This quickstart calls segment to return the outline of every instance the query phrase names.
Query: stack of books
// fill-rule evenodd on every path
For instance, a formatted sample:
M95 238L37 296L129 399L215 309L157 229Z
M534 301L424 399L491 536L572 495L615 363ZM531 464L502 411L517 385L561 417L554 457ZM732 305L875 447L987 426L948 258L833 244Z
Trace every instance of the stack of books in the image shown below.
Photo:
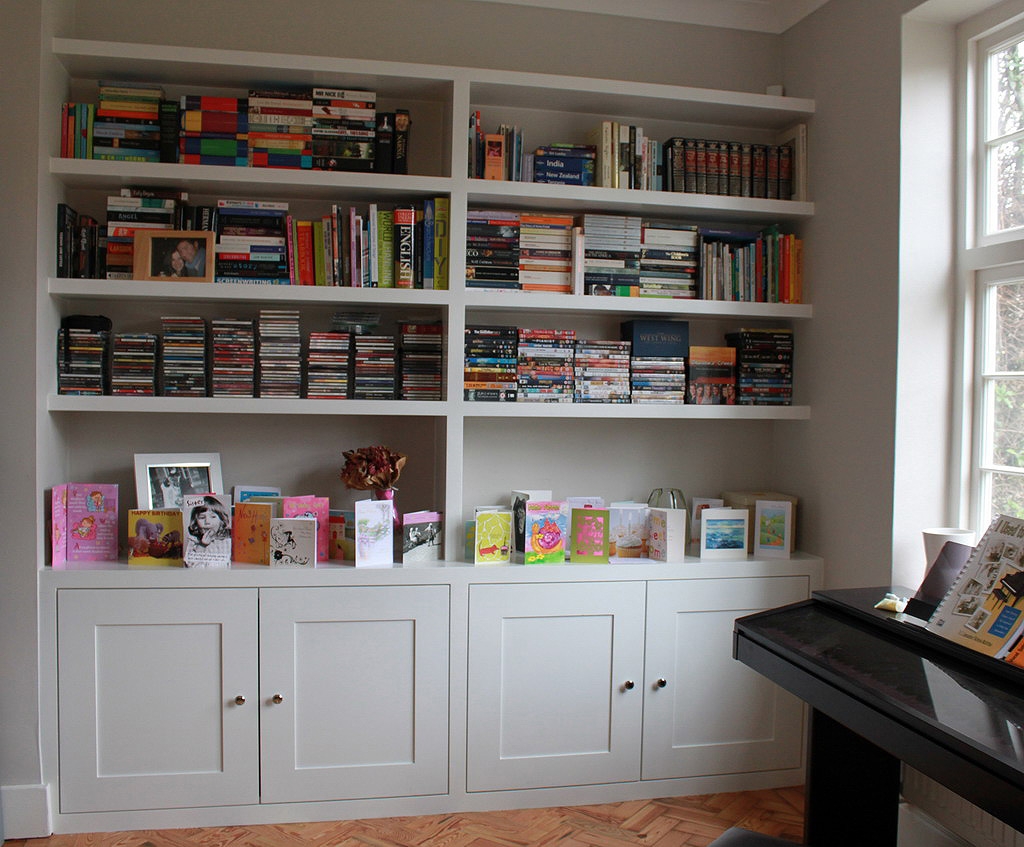
M597 154L597 147L590 145L564 144L554 144L538 147L533 154L533 182L546 183L591 186L595 184L595 165Z
M686 397L687 357L689 353L689 322L676 320L637 319L621 323L621 338L631 341L631 403L685 403Z
M641 231L638 296L684 299L696 298L698 287L698 227L663 221L643 220Z
M736 350L737 386L737 403L741 405L790 405L792 401L793 351L793 331L785 328L769 329L743 329L726 335L726 342Z
M194 316L163 316L161 320L162 327L160 380L163 396L207 397L207 352L205 319Z
M376 92L370 91L315 87L312 91L312 167L319 169L337 171L367 171L374 170L376 122Z
M297 398L301 396L301 338L299 324L299 311L290 309L261 309L257 321L257 347L259 366L259 396L265 398Z
M312 146L313 108L312 93L310 89L254 89L249 91L248 102L248 165L255 167L268 167L298 169L308 169L312 167Z
M349 395L349 373L351 362L351 333L343 331L312 331L309 337L307 364L307 380L306 397L312 399L346 399Z
M160 104L164 97L164 90L159 86L142 83L122 82L99 82L99 99L91 129L92 145L92 157L96 159L149 162L161 162Z
M236 200L218 200L215 223L217 235L215 274L215 282L275 284L290 284L288 249L287 202Z
M106 214L107 233L106 240L106 279L132 279L134 275L134 244L135 232L140 229L176 230L179 226L179 201L172 197L135 196L132 189L125 188L119 195L108 196Z
M576 335L573 329L536 329L518 328L517 400L532 402L574 402L574 373L573 364Z
M640 217L597 214L585 214L583 221L584 246L583 253L583 273L584 293L588 295L617 296L635 296L639 282L641 240L641 221Z
M112 346L111 367L111 394L130 396L156 396L156 370L158 343L158 336L153 333L129 333L122 332L114 334Z
M178 159L180 163L237 166L246 166L248 162L248 128L247 99L222 96L184 95L180 98L179 118Z
M631 343L627 341L599 340L577 340L575 344L574 369L574 401L578 403L630 403L630 361Z
M467 216L466 249L466 288L488 288L519 289L520 213L511 211L469 210Z
M399 328L400 332L400 400L442 400L443 326L439 323L402 323Z
M58 393L73 395L102 395L107 393L107 383L106 364L110 333L106 330L93 330L78 328L61 328L58 333L57 342L58 380Z
M517 368L518 332L516 327L471 325L465 328L464 339L464 399L470 401L515 401L517 397Z
M210 325L212 353L211 384L211 395L215 397L255 397L255 333L252 319L213 318Z
M542 214L525 212L520 214L519 243L519 281L521 290L572 293L572 233L574 222L573 216L566 214Z
M395 399L396 380L396 339L391 335L377 333L375 334L356 334L353 338L353 399L390 400Z

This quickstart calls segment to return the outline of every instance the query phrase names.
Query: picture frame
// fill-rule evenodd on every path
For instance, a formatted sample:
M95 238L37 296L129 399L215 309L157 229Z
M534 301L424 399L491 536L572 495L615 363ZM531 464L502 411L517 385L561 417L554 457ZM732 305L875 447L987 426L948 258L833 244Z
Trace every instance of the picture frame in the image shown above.
M157 281L174 279L189 282L213 282L215 265L215 233L211 231L189 230L135 229L133 243L133 275L136 280Z
M700 558L707 560L733 560L746 558L748 551L748 529L750 514L748 509L718 508L707 508L701 514Z
M790 558L792 548L793 516L793 505L790 501L759 500L755 502L754 518L753 553L756 557L777 558Z
M176 454L145 453L134 455L137 500L139 509L154 509L181 508L185 496L190 494L223 493L220 453L198 453Z

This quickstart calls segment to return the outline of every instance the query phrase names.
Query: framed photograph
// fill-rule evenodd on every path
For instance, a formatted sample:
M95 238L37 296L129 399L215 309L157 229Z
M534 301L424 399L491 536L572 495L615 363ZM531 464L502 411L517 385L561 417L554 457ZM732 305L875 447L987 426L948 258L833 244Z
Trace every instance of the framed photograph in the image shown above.
M138 509L181 509L185 495L216 493L223 493L220 457L219 453L195 453L191 454L134 454Z
M793 504L788 501L758 500L755 503L755 522L753 538L753 553L756 557L789 558L792 548Z
M139 280L178 279L195 282L214 282L215 233L211 231L183 231L156 229L137 229L134 234L133 253L133 276Z
M701 514L701 540L700 555L701 559L744 559L747 554L747 537L750 515L748 509L714 508L706 508Z
M690 504L691 511L690 518L690 526L691 540L695 542L700 539L701 521L702 512L708 508L716 508L724 506L724 500L720 498L698 497L692 497Z
M262 485L235 485L233 488L233 503L236 504L246 501L254 497L281 497L281 487Z

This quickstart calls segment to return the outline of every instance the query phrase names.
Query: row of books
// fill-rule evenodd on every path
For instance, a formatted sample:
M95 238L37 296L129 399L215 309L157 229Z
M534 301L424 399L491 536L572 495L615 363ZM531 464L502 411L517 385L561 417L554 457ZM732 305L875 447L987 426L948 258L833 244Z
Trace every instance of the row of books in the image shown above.
M334 315L331 330L310 332L304 353L297 309L263 309L257 319L213 318L168 315L161 318L161 332L113 332L108 323L101 326L62 326L57 335L58 393L76 395L286 398L440 400L442 396L443 338L440 323L400 323L397 336L353 327L349 315Z
M449 283L449 197L442 196L391 208L372 203L364 206L333 204L329 213L313 220L293 216L286 201L220 199L213 205L189 204L187 191L134 186L108 198L105 224L62 203L57 206L56 267L58 277L82 278L147 279L193 276L218 282L446 289ZM161 252L142 252L146 260L136 265L135 240L140 229L150 238L156 230L175 230L182 239L199 242L198 257L186 264L177 253L175 241L161 246ZM207 251L212 262L212 274L205 265ZM215 239L207 246L205 233L212 233Z
M588 213L578 217L567 214L487 209L467 212L466 247L466 288L516 289L588 295L799 303L803 297L802 240L773 226L760 231L743 228L711 228L637 216Z
M68 483L54 486L51 492L52 567L73 568L83 562L118 561L124 554L129 565L228 568L232 563L276 567L313 567L330 561L358 566L435 561L443 558L443 514L429 510L408 512L400 517L400 535L395 536L395 506L391 500L358 499L351 509L332 509L329 498L313 495L281 496L279 488L266 487L268 494L250 494L236 486L234 495L219 492L179 491L174 502L151 503L155 508L127 509L127 533L122 537L118 485L103 483Z
M622 323L620 339L581 339L573 329L538 329L492 325L470 325L465 328L463 386L463 399L470 401L509 402L734 405L788 405L792 403L793 348L791 329L744 329L726 335L726 346L690 345L687 321L636 320Z
M697 137L673 136L662 141L649 136L642 127L613 120L602 120L590 133L586 143L555 142L527 150L521 127L502 124L490 133L483 126L479 110L470 115L468 176L475 178L692 193L768 199L806 200L807 127L803 123L777 135L773 141L722 140Z
M142 83L100 81L97 103L67 102L61 105L61 157L110 160L394 173L407 173L411 120L409 109L378 110L376 91L325 87L279 87L250 89L245 97L186 94L177 99L167 99L162 86Z

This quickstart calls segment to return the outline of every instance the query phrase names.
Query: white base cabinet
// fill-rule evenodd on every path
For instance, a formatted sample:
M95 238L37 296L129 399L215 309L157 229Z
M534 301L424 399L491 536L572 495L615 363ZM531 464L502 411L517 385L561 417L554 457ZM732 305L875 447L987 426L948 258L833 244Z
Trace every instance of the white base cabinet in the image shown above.
M41 581L43 609L51 635L44 647L44 723L53 742L43 751L55 833L316 820L603 802L792 785L802 781L804 706L731 658L733 621L740 615L806 598L820 584L821 560L800 554L792 560L579 566L476 568L443 562L439 567L370 569L332 566L306 571L237 566L225 571L103 569L46 573Z
M243 589L149 589L60 591L58 612L59 686L60 812L66 813L313 801L447 792L448 587L442 586Z

